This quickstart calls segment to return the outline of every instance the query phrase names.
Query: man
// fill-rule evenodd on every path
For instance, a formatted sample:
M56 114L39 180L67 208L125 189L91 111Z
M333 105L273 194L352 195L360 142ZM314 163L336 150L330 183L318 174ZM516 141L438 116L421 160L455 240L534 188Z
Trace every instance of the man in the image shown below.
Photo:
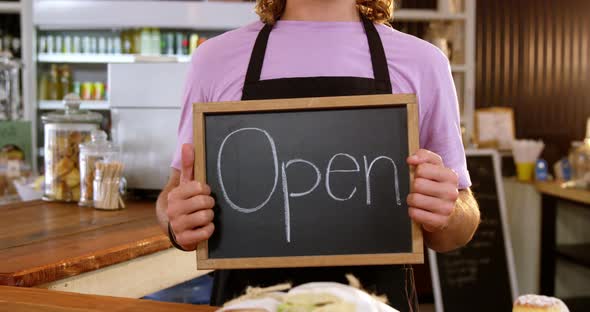
M470 184L460 133L457 99L448 61L442 53L428 43L383 25L392 15L392 1L382 0L257 0L257 11L262 20L210 40L199 48L193 58L188 80L179 132L179 143L169 181L158 200L157 213L161 225L182 250L191 251L214 233L214 202L208 185L193 181L194 156L192 143L192 103L319 96L339 96L368 94L416 93L419 100L421 150L407 159L408 164L415 167L415 178L407 199L409 216L422 226L426 246L440 252L449 251L465 245L471 238L479 222L479 209L469 189ZM298 283L321 280L343 281L344 273L353 272L364 286L388 297L391 303L401 311L416 310L411 266L369 266L364 267L254 270L224 270L216 272L211 304L219 305L242 292L247 285L264 286L289 280Z

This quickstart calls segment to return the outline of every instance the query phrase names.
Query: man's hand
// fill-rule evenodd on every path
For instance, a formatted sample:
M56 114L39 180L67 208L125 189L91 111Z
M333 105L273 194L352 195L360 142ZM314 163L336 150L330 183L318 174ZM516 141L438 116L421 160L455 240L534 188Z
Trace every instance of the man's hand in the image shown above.
M424 230L428 232L435 232L446 229L449 225L456 206L456 202L459 197L458 182L458 174L451 169L444 167L441 157L435 153L421 149L413 155L407 158L407 163L415 167L414 178L410 193L407 198L407 202L409 207L409 214L412 219L421 225Z
M180 179L180 184L169 192L167 198L167 206L166 213L177 242L184 250L195 250L199 243L208 239L212 234L214 230L213 218L214 214L212 209L215 205L215 201L210 195L210 188L206 184L194 181L193 176L194 150L192 144L184 144L182 147L182 165Z

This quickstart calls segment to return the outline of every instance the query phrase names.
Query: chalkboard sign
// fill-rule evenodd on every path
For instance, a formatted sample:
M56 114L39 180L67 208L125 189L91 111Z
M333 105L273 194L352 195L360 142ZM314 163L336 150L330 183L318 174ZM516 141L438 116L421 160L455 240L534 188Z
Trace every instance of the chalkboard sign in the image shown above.
M209 184L216 199L214 235L207 242L200 244L197 251L199 269L326 266L413 263L423 263L422 238L420 228L408 217L406 200L409 190L412 173L405 159L418 148L418 119L415 95L371 95L365 96L309 98L195 104L193 108L195 133L195 178Z
M429 257L437 312L448 311L456 312L467 311L489 312L504 311L511 311L517 291L511 242L506 222L505 201L500 171L499 154L493 150L476 150L467 152L467 165L472 181L472 190L480 206L481 218L481 223L471 242L464 247L452 252L438 254L430 250Z

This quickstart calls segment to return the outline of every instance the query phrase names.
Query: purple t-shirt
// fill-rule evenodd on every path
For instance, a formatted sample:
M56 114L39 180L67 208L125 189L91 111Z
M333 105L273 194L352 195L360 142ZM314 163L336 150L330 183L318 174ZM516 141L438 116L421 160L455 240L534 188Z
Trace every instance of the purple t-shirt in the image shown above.
M466 188L471 185L462 144L457 96L448 60L440 50L425 41L383 25L376 25L386 53L393 93L417 93L419 108L420 146L440 155L446 166L455 170L460 177L459 188ZM270 34L261 76L261 80L283 78L325 76L348 76L374 78L367 39L361 22L332 22L278 21ZM192 103L207 102L237 101L241 99L245 75L256 36L263 25L260 21L246 26L223 34L207 41L199 47L193 55L184 92L182 112L178 132L178 143L171 166L180 170L180 151L183 143L193 143Z

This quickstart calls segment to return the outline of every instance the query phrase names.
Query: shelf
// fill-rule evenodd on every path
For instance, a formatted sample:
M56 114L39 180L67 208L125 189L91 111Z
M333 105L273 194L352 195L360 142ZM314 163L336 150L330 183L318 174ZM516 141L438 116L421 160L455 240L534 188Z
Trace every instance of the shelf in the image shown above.
M557 245L556 252L558 256L573 263L590 268L590 243L583 244L577 244Z
M254 10L255 2L243 2L167 1L124 0L114 1L46 0L37 0L35 4L33 19L35 25L43 29L102 29L144 27L179 28L202 30L228 30L238 28L259 19Z
M200 2L127 0L113 1L44 0L35 2L34 19L34 24L43 29L84 29L138 27L184 28L206 30L225 30L234 29L246 25L259 19L254 10L255 2ZM435 10L415 9L399 9L394 12L394 21L463 20L467 20L467 15L463 13L443 13Z
M147 56L124 54L115 55L103 54L65 54L59 53L51 54L43 53L38 55L37 60L41 63L69 63L92 64L123 63L150 62L155 62L159 63L166 62L190 62L190 56Z
M88 110L110 110L110 105L108 101L82 101L80 108ZM45 101L41 100L43 101L39 101L39 109L46 110L57 110L64 109L63 101Z
M445 13L439 12L435 10L415 9L402 9L394 11L394 16L393 18L394 22L399 21L419 21L442 20L464 20L468 17L463 13Z
M467 70L467 65L451 65L451 71L454 72L466 72Z
M21 3L19 2L14 2L0 1L0 13L20 13L21 7Z

